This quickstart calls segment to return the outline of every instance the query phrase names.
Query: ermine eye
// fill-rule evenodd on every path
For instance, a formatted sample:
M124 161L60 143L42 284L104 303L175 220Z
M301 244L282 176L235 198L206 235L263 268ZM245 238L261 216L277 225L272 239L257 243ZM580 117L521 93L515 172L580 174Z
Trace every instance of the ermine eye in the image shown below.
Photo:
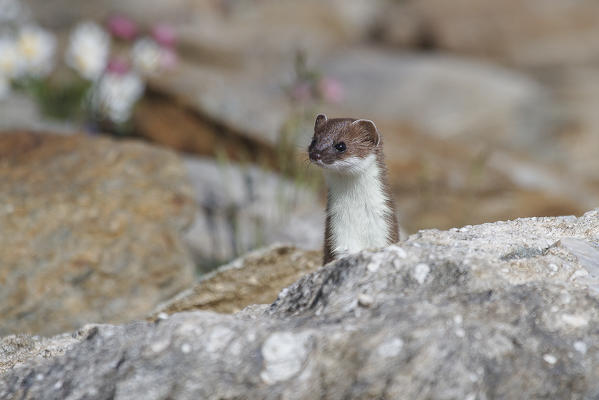
M339 152L344 152L346 149L346 144L344 142L340 142L334 145L335 149Z

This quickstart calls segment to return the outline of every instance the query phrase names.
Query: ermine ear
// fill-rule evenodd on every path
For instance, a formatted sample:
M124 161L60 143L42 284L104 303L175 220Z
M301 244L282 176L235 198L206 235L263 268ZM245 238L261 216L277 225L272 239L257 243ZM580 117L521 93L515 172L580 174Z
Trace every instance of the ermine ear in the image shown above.
M380 136L376 127L373 121L365 119L361 119L354 121L351 125L361 130L363 134L367 136L368 140L372 142L372 143L376 148L380 142Z
M316 129L320 127L327 122L328 119L327 118L325 114L318 114L315 121L315 126L314 128Z

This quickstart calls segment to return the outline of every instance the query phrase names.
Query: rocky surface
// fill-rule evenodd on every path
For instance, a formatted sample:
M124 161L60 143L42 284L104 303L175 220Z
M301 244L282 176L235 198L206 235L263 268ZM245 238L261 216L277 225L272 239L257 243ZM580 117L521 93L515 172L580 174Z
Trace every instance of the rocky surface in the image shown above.
M34 100L21 93L13 92L10 96L1 100L0 105L0 133L18 130L28 130L66 134L72 133L77 130L77 124L73 122L57 121L43 115L35 104Z
M149 317L154 320L179 312L197 310L208 310L224 313L232 313L237 312L252 304L271 304L276 298L280 291L305 275L315 270L322 265L322 252L302 250L288 245L274 245L267 248L257 250L227 264L210 273L203 275L194 287L179 294L172 299L158 306Z
M599 355L599 273L599 208L580 217L531 218L444 230L421 231L402 243L377 251L367 251L338 260L308 275L282 291L272 306L252 306L232 316L202 311L179 313L156 323L140 322L119 326L96 326L62 355L45 360L31 359L0 376L0 398L92 399L119 398L163 399L226 398L270 399L415 398L455 399L494 398L593 398L599 395L599 383L596 378ZM19 351L16 345L7 353Z
M246 165L204 158L186 157L184 163L194 189L198 210L194 222L185 237L200 270L205 272L250 250L278 242L288 243L306 249L320 248L323 242L324 222L324 207L310 186L283 178L279 175L251 165Z
M498 2L491 0L460 0L448 3L442 0L409 1L384 1L378 11L376 37L384 43L395 45L397 49L423 49L430 52L451 53L460 57L474 57L515 69L537 82L551 94L553 105L545 109L552 116L551 129L554 133L538 149L531 149L536 156L551 157L557 162L581 175L586 175L596 181L599 177L599 161L592 151L599 147L599 136L595 134L599 128L596 110L599 103L597 84L599 73L594 55L599 47L599 4L590 0L571 2L554 1L523 3L516 0Z
M561 215L567 211L579 214L596 205L599 198L599 187L584 177L554 163L535 160L529 153L503 149L496 146L474 145L472 140L441 140L424 134L408 126L399 127L382 123L376 125L383 131L386 160L402 226L410 232L425 228L438 228L464 225L473 221L480 223L490 220L513 219L520 215ZM568 182L568 192L564 190L563 182Z
M543 136L552 132L546 128L550 122L548 109L552 100L539 84L519 73L480 62L441 55L419 54L396 54L385 51L360 48L345 49L332 51L319 57L311 56L310 62L318 71L339 81L343 88L344 98L337 104L323 104L319 110L337 115L357 115L379 121L410 124L424 132L445 138L457 136L488 140L518 146L542 142ZM183 64L176 73L165 76L154 82L155 89L168 94L201 113L215 119L261 143L276 144L282 126L291 118L297 107L283 90L293 82L293 56L267 66L250 64L228 69L204 64ZM176 135L185 128L185 123L174 123ZM302 136L302 145L307 138Z
M84 339L95 326L90 324L83 327L77 331L72 333L65 333L49 338L37 336L32 336L24 334L9 335L0 339L0 374L10 370L30 360L37 360L50 359L63 354L77 343Z
M355 49L337 54L332 54L320 64L323 72L338 79L344 88L345 95L342 103L323 107L345 115L363 115L376 121L408 124L422 132L446 139L456 137L477 141L485 140L487 144L507 147L526 148L543 143L551 132L549 109L551 105L551 98L541 85L521 73L472 59L462 58L440 54L394 53L378 50Z
M572 2L552 1L523 3L517 0L497 2L492 0L459 0L449 3L442 0L409 0L405 1L387 1L379 10L378 35L387 42L402 46L417 47L428 49L441 49L461 54L468 54L495 59L503 63L508 63L529 67L544 67L558 65L569 65L595 62L593 55L599 48L599 5L591 0L584 0Z
M183 242L183 232L192 222L195 210L193 191L179 158L172 152L133 141L116 141L79 135L63 136L19 132L0 135L0 277L0 335L26 332L47 335L74 329L88 322L123 322L146 315L158 304L191 285L194 275L193 261Z

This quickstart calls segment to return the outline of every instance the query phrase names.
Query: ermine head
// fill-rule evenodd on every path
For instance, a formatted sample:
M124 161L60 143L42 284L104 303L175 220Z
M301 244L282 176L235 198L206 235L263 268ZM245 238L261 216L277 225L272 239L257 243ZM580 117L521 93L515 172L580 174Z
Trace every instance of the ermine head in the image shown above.
M316 119L314 130L314 135L308 149L310 161L326 169L343 174L358 174L373 161L375 153L380 144L380 136L374 123L370 120L345 118L329 119L323 114L319 114Z

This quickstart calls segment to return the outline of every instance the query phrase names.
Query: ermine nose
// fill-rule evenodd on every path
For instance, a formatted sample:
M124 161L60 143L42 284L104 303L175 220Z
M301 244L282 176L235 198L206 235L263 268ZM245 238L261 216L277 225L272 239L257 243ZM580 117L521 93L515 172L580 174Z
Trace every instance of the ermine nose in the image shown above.
M321 154L318 152L317 152L313 151L315 152L310 152L310 159L317 161L321 159Z

